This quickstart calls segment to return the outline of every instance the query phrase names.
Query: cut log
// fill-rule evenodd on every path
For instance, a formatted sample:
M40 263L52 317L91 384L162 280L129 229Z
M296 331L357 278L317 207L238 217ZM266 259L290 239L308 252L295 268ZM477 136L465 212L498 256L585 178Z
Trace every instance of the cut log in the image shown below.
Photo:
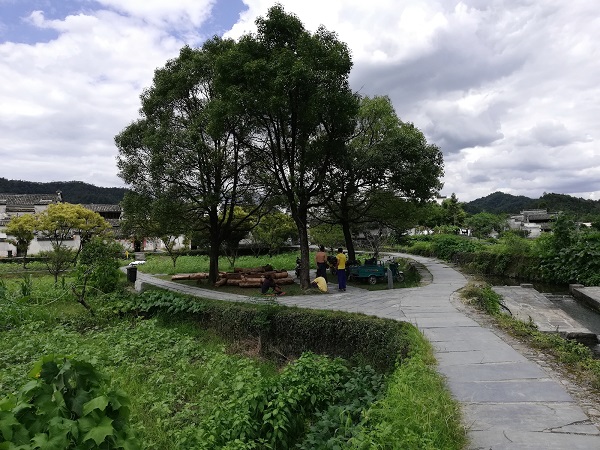
M171 279L173 281L186 280L190 279L190 274L175 274L177 275L173 275Z
M241 279L242 273L237 273L227 272L220 275L222 278L233 279Z
M260 282L241 281L240 280L239 286L242 287L261 287L262 283Z
M202 272L203 273L194 273L189 275L189 279L198 280L204 279L208 279L209 275L210 274L206 273Z
M227 282L227 278L221 278L215 282L215 287L219 287L225 285Z

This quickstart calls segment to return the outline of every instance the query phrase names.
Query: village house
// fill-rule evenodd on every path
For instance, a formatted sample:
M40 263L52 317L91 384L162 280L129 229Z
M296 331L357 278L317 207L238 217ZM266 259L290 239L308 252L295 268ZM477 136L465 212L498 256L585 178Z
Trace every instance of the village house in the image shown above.
M48 205L55 203L61 203L63 200L61 192L54 194L8 194L0 193L0 257L7 257L16 256L17 248L8 242L9 237L4 230L12 217L39 213L47 209ZM111 224L114 230L118 232L120 218L122 211L120 205L93 204L84 204L82 206L99 214ZM49 241L37 236L30 245L27 255L34 255L42 251L51 250L51 245ZM64 244L71 248L77 249L80 244L80 238L77 234L73 234Z
M544 232L548 232L552 230L552 222L554 222L559 214L556 212L549 212L545 209L537 209L535 210L531 210L521 211L519 215L514 215L509 218L508 223L510 229L516 230L527 231L528 233L528 237L534 238L539 236Z

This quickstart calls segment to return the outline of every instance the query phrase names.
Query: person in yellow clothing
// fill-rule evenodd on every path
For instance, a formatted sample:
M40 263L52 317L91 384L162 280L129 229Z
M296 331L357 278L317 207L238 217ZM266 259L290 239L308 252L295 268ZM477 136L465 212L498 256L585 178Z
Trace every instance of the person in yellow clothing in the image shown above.
M310 284L315 287L316 287L322 292L326 292L328 291L327 282L324 277L318 277Z
M337 263L337 267L338 287L340 291L346 291L346 265L347 257L343 252L343 248L338 248L338 254L336 255Z

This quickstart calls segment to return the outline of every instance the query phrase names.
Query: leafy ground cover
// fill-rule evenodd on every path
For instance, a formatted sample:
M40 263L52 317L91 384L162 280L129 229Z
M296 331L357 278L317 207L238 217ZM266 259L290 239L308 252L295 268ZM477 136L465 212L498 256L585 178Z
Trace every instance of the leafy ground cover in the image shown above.
M153 317L123 314L124 306L136 298L121 293L90 300L97 314L93 317L74 301L65 287L53 284L46 278L4 280L0 298L0 397L18 392L27 381L27 376L35 362L46 355L63 354L87 362L110 378L106 390L126 393L130 400L130 426L144 449L236 448L240 449L298 448L372 448L461 449L465 438L456 403L450 397L434 368L431 349L415 328L404 337L410 341L411 355L388 376L364 365L352 366L347 361L308 352L281 365L257 356L260 341L253 337L242 340L227 339L174 314L164 314ZM340 319L342 325L352 320L353 314Z

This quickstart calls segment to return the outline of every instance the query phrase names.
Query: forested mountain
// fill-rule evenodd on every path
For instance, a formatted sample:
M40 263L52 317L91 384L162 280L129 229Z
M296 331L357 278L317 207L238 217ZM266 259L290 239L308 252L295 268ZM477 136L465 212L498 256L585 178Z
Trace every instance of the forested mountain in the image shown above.
M17 194L52 194L61 191L64 202L76 204L119 204L127 190L124 188L111 187L111 188L98 187L90 184L78 181L58 182L49 182L43 183L18 180L10 180L0 177L0 193Z
M496 192L484 197L464 204L464 210L472 215L481 212L487 212L497 214L503 213L516 214L523 210L540 209L546 209L551 212L567 212L573 214L580 220L584 221L600 214L600 201L584 199L562 194L546 193L538 199L533 199L523 196L515 196L500 192Z
M481 212L485 212L497 214L502 213L516 214L523 210L530 209L535 209L531 206L534 201L533 199L523 196L516 196L499 192L495 192L487 196L464 204L464 210L471 214L476 214Z

